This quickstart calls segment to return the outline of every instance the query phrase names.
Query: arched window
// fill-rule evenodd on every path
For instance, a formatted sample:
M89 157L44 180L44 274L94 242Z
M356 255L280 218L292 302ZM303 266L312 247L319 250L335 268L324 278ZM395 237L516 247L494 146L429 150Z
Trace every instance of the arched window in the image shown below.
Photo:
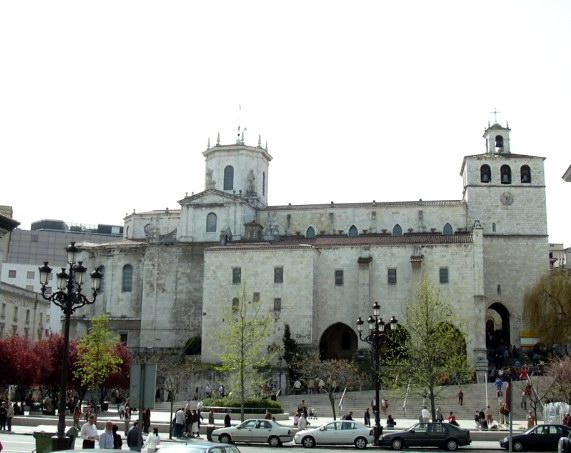
M234 311L238 311L240 306L240 303L238 298L236 297L232 299L232 310Z
M129 238L130 227L128 225L125 230L125 238Z
M207 215L206 224L206 232L216 232L217 226L217 217L215 213L210 213Z
M306 231L306 238L314 238L316 235L314 228L310 226Z
M392 236L402 236L402 227L398 224L396 224L393 228L392 234L394 235Z
M443 231L443 235L453 235L453 229L449 222L444 225Z
M491 171L489 165L482 165L480 169L481 181L483 183L490 183L491 181Z
M226 166L224 170L224 181L223 190L232 190L233 186L234 170L232 166Z
M526 165L523 165L520 170L521 176L521 183L531 183L531 174L530 167Z
M354 225L352 226L351 226L348 232L348 236L351 237L357 237L358 235L358 230Z
M496 232L496 223L492 223L492 232Z
M501 176L501 183L504 184L511 184L511 168L507 165L503 165L501 168L500 172Z
M501 135L497 135L495 138L495 147L498 148L503 148L504 145L503 138Z
M132 290L133 269L132 265L128 264L127 264L123 266L122 275L122 292L131 292Z

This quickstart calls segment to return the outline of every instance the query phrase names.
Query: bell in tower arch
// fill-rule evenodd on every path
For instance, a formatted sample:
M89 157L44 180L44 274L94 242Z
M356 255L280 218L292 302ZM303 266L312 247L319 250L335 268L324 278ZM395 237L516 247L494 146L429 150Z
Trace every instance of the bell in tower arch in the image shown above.
M500 152L504 151L503 150L504 145L503 138L501 135L497 135L495 138L495 145L496 151Z

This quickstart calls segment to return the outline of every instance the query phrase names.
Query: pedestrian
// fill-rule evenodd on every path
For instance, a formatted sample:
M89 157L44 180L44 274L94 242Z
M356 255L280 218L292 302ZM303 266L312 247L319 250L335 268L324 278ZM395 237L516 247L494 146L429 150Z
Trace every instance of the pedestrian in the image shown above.
M272 415L270 410L268 409L266 409L265 417L263 417L267 420L271 420L272 419Z
M143 413L143 432L148 435L151 422L150 420L151 414L150 408L145 408L145 409Z
M183 434L183 432L185 425L185 413L183 409L184 408L179 408L175 414L175 420L174 433L176 438L181 438Z
M451 411L448 417L448 422L453 425L458 426L459 426L458 422L456 421L456 417L454 413Z
M301 383L299 379L296 379L294 383L294 391L295 395L299 395L301 387Z
M351 410L349 413L345 415L342 419L345 420L353 420L353 416L352 418L353 413Z
M388 399L383 399L381 402L381 407L384 415L385 414L386 416L387 411L389 406Z
M440 407L437 407L436 410L436 421L442 423L443 421L443 416L442 411Z
M128 433L130 424L131 412L130 407L127 405L125 405L125 411L124 409L123 419L124 425L125 437Z
M95 415L90 415L87 422L82 425L80 433L83 440L82 447L84 449L95 449L95 442L98 438L98 434L96 424L95 426L96 420Z
M105 428L103 432L99 437L99 449L114 449L114 437L112 429L113 425L111 421L106 421Z
M209 426L210 425L214 425L215 423L214 409L211 408L209 412L208 419Z
M370 413L369 408L367 407L364 414L364 424L369 427L371 426Z
M307 429L307 425L308 425L307 419L304 414L301 414L301 415L298 422L298 427L300 431L303 430Z
M492 411L489 405L488 405L485 411L485 417L488 425L491 425L493 420Z
M113 424L112 428L114 443L114 447L112 448L121 450L122 448L122 438L120 434L118 432L118 425L114 424Z
M535 426L536 422L535 423L535 418L531 410L529 410L527 416L527 428L531 428Z
M499 410L500 418L500 424L506 424L507 418L507 417L509 414L506 403L502 403L500 406Z
M430 414L425 405L421 411L420 421L425 423L429 422L430 416Z
M134 421L132 426L129 430L127 434L127 444L130 450L140 452L142 447L143 441L141 430L138 425L138 421Z
M463 404L464 393L463 392L461 388L458 393L458 401L460 406L464 405Z
M396 426L396 422L394 418L393 418L391 414L389 414L387 419L386 424L387 428L393 428Z
M190 433L191 437L200 437L199 426L199 422L200 416L196 410L193 410L191 414L191 420Z
M232 411L228 410L224 418L224 427L230 427L231 425L231 418L230 414L231 412Z
M158 432L158 428L154 427L153 430L152 434L149 435L144 445L147 449L147 453L155 453L158 448L160 444L160 437Z
M528 395L525 390L522 393L521 397L521 401L520 405L522 409L527 410L527 403Z
M10 400L10 402L8 402L7 414L6 423L8 432L9 431L11 431L12 424L12 420L15 414L15 409L13 404Z
M7 413L7 409L6 402L2 402L0 405L0 430L6 430Z
M75 429L80 429L80 424L81 414L82 416L81 408L79 404L77 404L74 409L73 416L73 427L77 428Z
M562 421L562 425L569 427L571 426L571 414L568 412L567 412L564 417Z

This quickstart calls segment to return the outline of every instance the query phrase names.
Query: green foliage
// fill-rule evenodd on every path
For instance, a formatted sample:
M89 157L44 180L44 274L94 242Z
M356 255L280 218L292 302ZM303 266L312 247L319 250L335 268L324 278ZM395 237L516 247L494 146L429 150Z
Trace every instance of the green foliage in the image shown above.
M122 361L121 357L117 355L117 347L120 342L119 336L113 334L108 328L108 318L105 316L100 316L92 319L92 325L87 335L80 339L77 344L78 356L76 363L75 375L80 381L82 385L93 387L98 387L102 385L109 376L119 371Z
M275 413L283 413L283 409L280 403L277 402L270 399L248 399L244 401L244 408L252 408L269 409ZM205 399L203 402L203 408L216 407L221 407L236 408L241 407L241 401L228 397L223 398L215 398Z
M544 275L526 295L524 301L524 320L534 331L541 341L548 345L567 343L570 339L571 323L571 274L563 270L552 270Z
M194 336L189 338L185 344L184 351L185 355L200 355L201 353L201 337L199 336Z
M277 354L277 348L264 348L267 339L272 318L268 316L263 316L261 312L262 302L258 301L252 302L247 300L246 286L242 285L238 305L224 311L224 317L226 324L224 331L224 351L221 355L222 364L218 369L228 375L228 387L234 398L240 401L243 409L245 400L256 396L265 378L261 372ZM240 411L243 419L244 411Z
M397 351L387 358L387 368L391 372L380 377L387 386L408 388L412 391L429 399L434 419L435 401L442 388L441 384L447 381L466 380L472 376L473 371L467 362L466 351L466 336L455 323L456 317L449 303L441 299L438 291L424 280L418 288L415 299L407 302L400 345Z
M295 370L293 364L296 359L300 353L300 350L297 341L291 337L291 330L289 324L285 324L284 328L283 343L283 358L289 369L290 379L296 379Z

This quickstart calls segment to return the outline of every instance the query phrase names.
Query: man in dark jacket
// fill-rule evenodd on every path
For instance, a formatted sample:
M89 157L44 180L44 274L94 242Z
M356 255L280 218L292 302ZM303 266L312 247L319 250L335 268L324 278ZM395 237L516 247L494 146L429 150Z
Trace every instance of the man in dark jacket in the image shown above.
M127 434L127 444L130 450L140 452L143 442L142 434L140 429L138 426L138 421L135 421L130 429Z

